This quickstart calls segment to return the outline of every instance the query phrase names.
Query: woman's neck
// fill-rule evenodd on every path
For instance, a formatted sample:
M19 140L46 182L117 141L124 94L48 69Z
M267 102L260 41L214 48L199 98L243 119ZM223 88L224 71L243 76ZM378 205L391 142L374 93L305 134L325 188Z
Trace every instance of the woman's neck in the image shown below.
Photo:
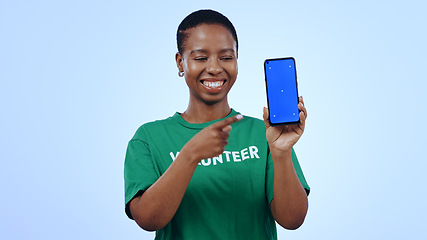
M226 117L232 111L228 104L228 102L225 98L225 100L215 104L211 105L206 105L208 104L192 101L190 101L186 111L180 115L188 122L191 123L203 123L215 120Z

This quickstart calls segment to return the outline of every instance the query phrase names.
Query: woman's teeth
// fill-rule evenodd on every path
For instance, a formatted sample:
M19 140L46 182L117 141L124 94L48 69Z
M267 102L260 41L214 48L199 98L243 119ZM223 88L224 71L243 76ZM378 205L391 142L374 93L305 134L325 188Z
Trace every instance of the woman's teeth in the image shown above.
M214 88L222 86L224 83L224 81L214 81L216 82L208 81L203 81L203 83L202 81L203 85L211 88Z

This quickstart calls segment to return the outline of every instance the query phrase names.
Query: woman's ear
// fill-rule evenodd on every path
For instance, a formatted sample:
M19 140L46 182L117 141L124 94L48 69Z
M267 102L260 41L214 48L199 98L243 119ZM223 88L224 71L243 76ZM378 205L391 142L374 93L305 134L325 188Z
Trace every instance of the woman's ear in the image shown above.
M178 51L175 56L175 58L177 66L179 72L183 72L184 71L183 64L183 59L180 53Z

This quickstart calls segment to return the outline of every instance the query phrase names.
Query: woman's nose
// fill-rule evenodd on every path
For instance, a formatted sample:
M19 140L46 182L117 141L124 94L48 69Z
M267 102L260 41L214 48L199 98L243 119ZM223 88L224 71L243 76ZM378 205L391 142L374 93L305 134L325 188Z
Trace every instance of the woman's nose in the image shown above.
M208 61L208 66L207 64L206 70L209 74L216 75L217 75L222 72L223 68L219 60L220 59L212 59Z

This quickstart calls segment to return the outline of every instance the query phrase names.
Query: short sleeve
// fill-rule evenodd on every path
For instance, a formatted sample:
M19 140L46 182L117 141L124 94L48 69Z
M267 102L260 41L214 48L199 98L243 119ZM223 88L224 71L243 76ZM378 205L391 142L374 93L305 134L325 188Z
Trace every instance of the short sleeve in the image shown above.
M156 174L148 144L141 140L137 139L132 139L129 143L127 148L124 166L125 199L125 211L127 215L130 219L133 219L129 209L129 204L132 199L141 191L145 191L147 189L160 177Z
M274 172L273 161L269 150L268 152L267 166L266 173L266 192L269 204L273 199L274 197ZM293 148L292 150L292 159L294 167L300 182L303 187L309 196L310 188L305 178L294 150Z

